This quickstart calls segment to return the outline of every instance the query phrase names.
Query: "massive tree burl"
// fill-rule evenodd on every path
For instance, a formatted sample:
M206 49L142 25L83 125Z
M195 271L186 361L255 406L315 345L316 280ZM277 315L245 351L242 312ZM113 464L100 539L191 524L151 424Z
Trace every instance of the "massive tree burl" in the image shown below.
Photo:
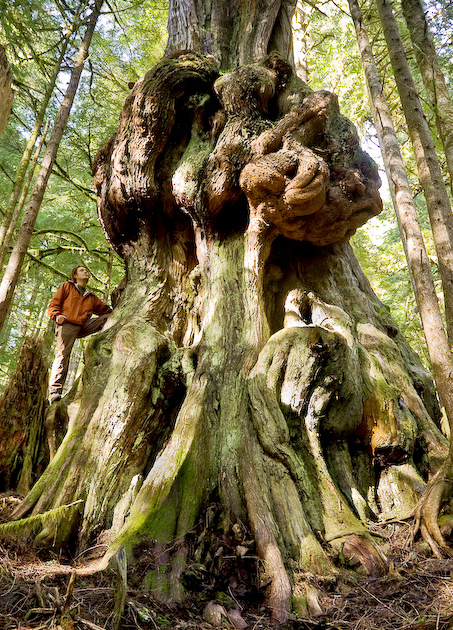
M146 586L170 603L181 602L192 588L228 589L239 600L246 595L243 576L257 570L263 595L275 620L284 621L292 605L303 612L310 575L337 576L340 552L370 574L385 571L387 562L367 532L366 520L405 516L415 505L428 476L440 467L447 445L436 423L438 410L430 379L374 294L353 255L347 240L361 224L381 211L377 166L361 149L355 129L339 112L336 97L327 91L313 92L292 74L290 66L276 54L221 76L213 59L185 51L163 60L134 86L124 105L117 133L99 153L94 170L99 212L108 239L126 262L126 285L107 328L90 341L78 394L68 408L69 431L51 464L17 511L17 517L80 501L62 524L50 519L36 538L42 544L62 544L72 540L81 551L100 539L107 545L102 565L124 545L132 566L146 556Z
M126 102L117 133L98 156L95 179L101 219L112 244L124 255L130 243L137 240L141 225L151 222L157 213L172 217L178 208L191 217L195 231L208 238L236 229L239 221L251 231L267 232L266 240L271 241L278 235L322 245L344 242L368 219L381 211L382 206L378 191L380 181L375 163L361 150L355 127L340 114L336 97L327 91L314 92L293 77L290 66L277 55L271 55L260 64L241 68L219 78L214 61L187 52L174 59L165 59L136 84ZM228 217L234 204L242 204L242 216ZM243 191L249 203L244 204Z

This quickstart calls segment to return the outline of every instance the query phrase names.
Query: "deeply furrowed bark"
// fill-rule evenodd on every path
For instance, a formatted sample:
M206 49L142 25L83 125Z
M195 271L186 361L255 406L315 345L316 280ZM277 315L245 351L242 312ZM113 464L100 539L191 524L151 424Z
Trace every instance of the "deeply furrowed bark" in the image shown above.
M278 51L285 59L292 60L292 42L291 19L297 0L260 0L251 4L235 0L229 3L218 0L208 3L197 0L171 0L169 8L168 39L166 55L186 49L208 55L212 55L219 61L221 70L228 70L238 65L244 65L258 61L270 51Z
M79 392L69 406L69 431L51 463L14 515L18 518L83 501L60 525L50 518L36 538L38 544L76 544L81 551L97 540L108 545L101 567L124 546L131 569L147 554L145 586L169 603L183 602L193 586L200 563L214 572L220 585L228 584L240 564L249 571L255 554L263 561L258 573L262 592L276 622L286 620L291 604L303 609L301 573L314 572L331 579L340 550L370 575L386 571L386 563L366 529L365 518L402 517L414 506L428 476L440 468L448 446L436 424L437 409L429 379L367 283L346 241L359 225L380 211L377 167L360 149L355 129L339 113L335 97L327 92L314 92L292 77L289 65L277 55L220 77L213 60L189 52L163 60L135 85L123 108L118 131L97 157L95 179L101 219L110 242L126 261L126 286L106 328L89 342Z

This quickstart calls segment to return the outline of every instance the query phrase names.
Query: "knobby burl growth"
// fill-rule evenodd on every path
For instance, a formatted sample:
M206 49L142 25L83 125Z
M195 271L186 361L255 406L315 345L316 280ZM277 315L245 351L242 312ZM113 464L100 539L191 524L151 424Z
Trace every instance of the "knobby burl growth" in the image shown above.
M314 92L293 77L290 66L277 55L268 57L260 64L242 68L218 78L214 61L185 53L174 60L166 59L137 83L126 102L117 133L98 156L95 183L99 197L100 215L111 243L123 254L138 235L140 219L145 223L158 212L172 218L177 208L190 215L196 235L207 240L236 227L231 210L245 194L249 202L240 214L246 230L267 233L265 240L271 242L278 235L319 245L344 242L368 219L381 211L382 206L378 191L380 182L376 166L369 156L361 150L355 128L339 113L336 95L323 91ZM171 146L176 138L179 146ZM184 112L185 121L178 120ZM187 130L189 119L193 128ZM132 221L131 213L139 215Z
M220 77L213 59L187 52L163 60L135 85L125 103L117 132L99 153L94 170L99 212L107 237L126 262L126 286L106 329L89 345L82 383L69 408L69 432L46 472L16 513L16 517L82 501L62 527L48 523L36 537L41 544L64 543L75 535L79 549L87 548L100 533L108 546L103 564L124 545L133 564L147 553L145 585L168 602L179 602L202 581L194 563L240 599L245 593L241 579L260 557L259 580L274 619L284 621L292 605L301 613L314 597L307 577L311 573L330 577L339 573L339 553L370 574L386 570L386 560L367 533L365 520L406 515L414 507L428 476L437 470L446 454L446 442L436 424L438 411L430 380L368 284L347 242L358 227L381 210L378 173L374 162L361 150L355 128L340 114L335 96L326 91L314 92L294 77L288 64L276 54ZM227 549L238 545L239 570Z

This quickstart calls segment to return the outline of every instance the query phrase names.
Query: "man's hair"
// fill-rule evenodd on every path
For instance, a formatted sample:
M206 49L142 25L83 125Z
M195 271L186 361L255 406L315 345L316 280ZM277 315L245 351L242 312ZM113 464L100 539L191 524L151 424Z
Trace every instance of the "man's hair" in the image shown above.
M75 282L75 277L78 269L82 267L86 269L88 268L83 264L80 264L78 265L72 269L69 275L69 280L73 282Z

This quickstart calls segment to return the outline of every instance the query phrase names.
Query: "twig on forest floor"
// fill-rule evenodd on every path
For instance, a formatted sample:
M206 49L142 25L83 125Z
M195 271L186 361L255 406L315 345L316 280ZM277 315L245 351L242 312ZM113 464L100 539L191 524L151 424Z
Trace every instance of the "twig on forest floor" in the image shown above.
M138 630L142 630L142 629L138 622L138 618L136 608L134 602L128 602L130 610L131 610L133 617L135 625ZM158 630L159 630L152 617L150 617L154 627Z
M436 621L436 630L438 630L439 626L440 616L440 610L438 610L438 613Z
M54 614L55 612L55 608L45 607L36 607L38 608L33 608L29 609L29 610L25 616L25 619L28 620L32 615L37 614Z
M383 602L377 597L372 593L360 585L359 584L359 588L365 592L366 594L370 596L377 601L380 605L384 607L394 614L395 614L402 619L405 620L407 617L398 613L395 611L389 606Z
M13 581L11 585L8 590L3 593L0 594L0 598L1 596L2 598L9 594L13 589L16 583L16 581L17 575L15 571L12 572L13 576Z
M87 620L83 619L79 617L77 620L79 622L83 624L92 630L104 630L106 629L94 623Z
M108 550L108 544L98 544L84 550L77 555L74 560L75 561L79 560L81 557L98 548L102 548L103 547Z
M235 597L231 588L231 586L228 586L228 592L230 596L236 604L241 611L243 610L243 606L239 603Z
M263 614L262 616L258 618L258 619L253 627L253 629L251 630L256 630L257 627L259 623L263 621L264 619L265 621L265 617Z
M69 581L62 610L62 615L64 615L69 609L71 602L73 594L76 574L76 570L73 570Z

